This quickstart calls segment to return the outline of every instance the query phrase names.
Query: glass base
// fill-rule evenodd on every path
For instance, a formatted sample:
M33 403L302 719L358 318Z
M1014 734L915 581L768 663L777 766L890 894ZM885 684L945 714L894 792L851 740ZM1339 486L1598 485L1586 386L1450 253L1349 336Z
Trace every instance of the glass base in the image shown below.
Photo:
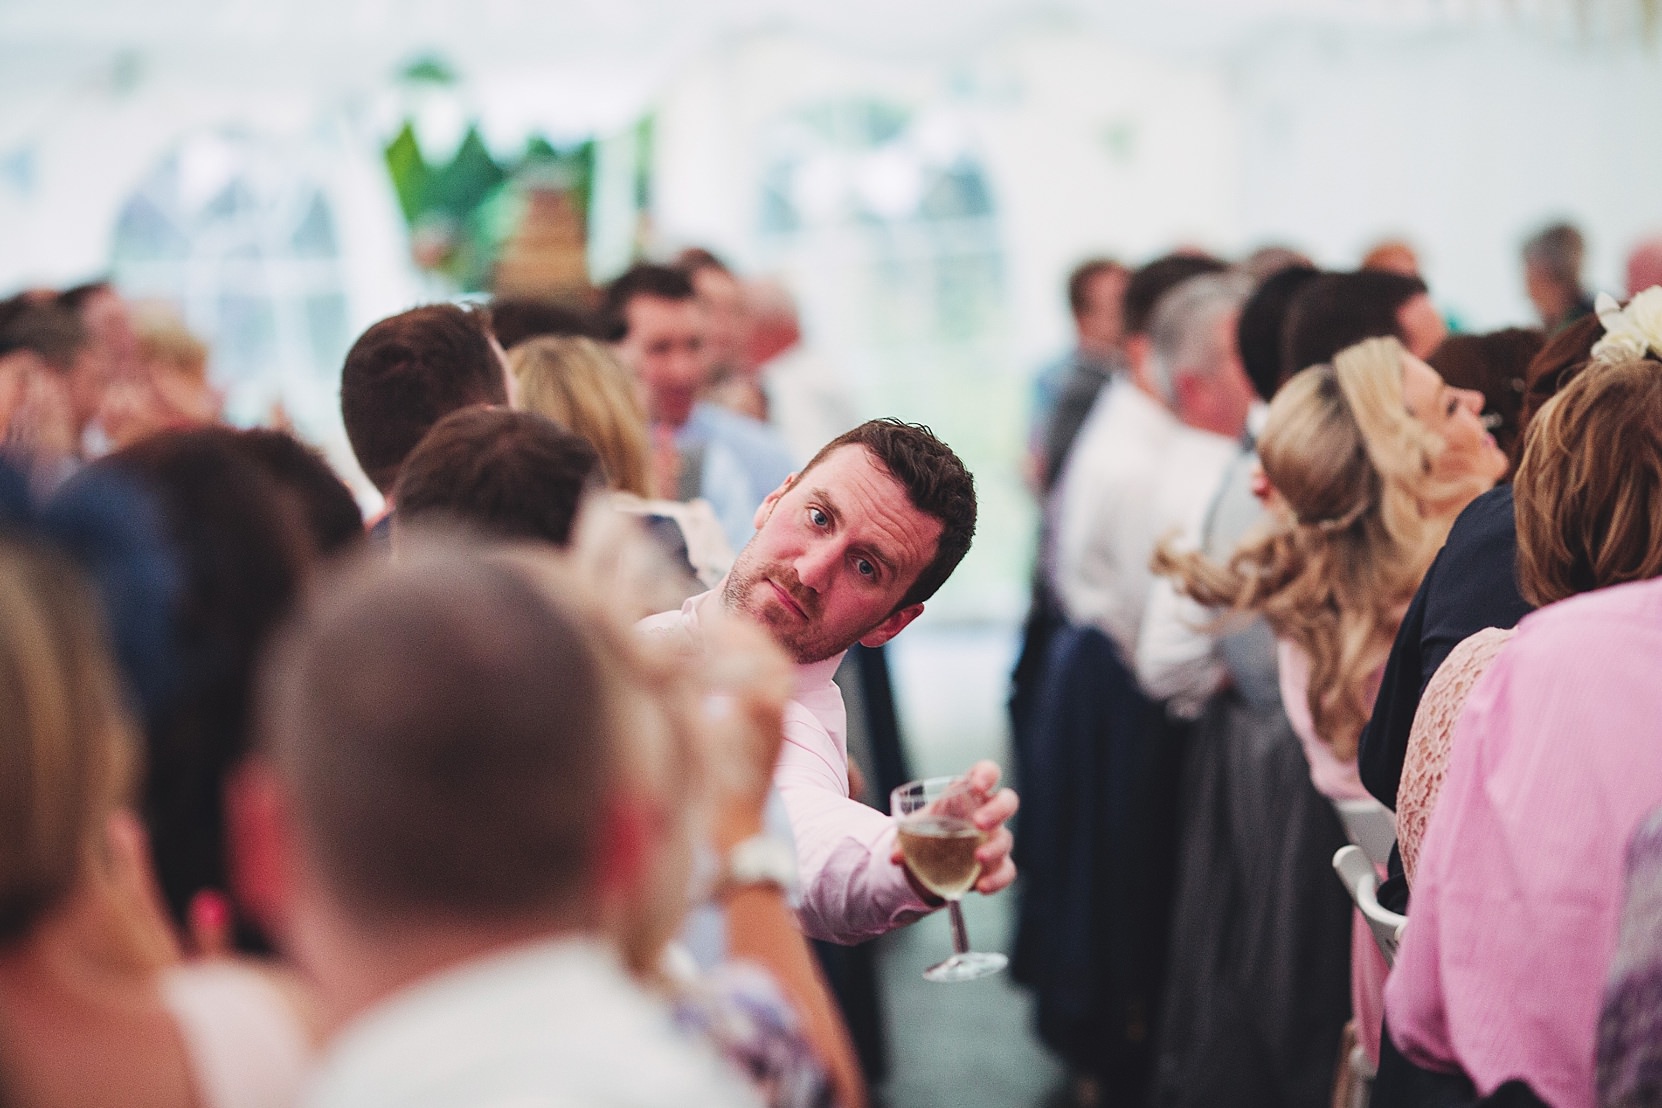
M1003 953L981 952L968 952L961 954L955 954L943 961L927 969L922 976L930 982L960 982L978 979L1000 972L1008 966L1008 959Z

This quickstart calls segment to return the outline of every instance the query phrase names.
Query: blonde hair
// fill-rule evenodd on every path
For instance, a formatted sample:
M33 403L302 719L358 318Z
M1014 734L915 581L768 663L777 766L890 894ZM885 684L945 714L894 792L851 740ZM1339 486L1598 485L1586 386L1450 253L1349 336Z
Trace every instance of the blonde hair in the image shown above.
M1515 481L1519 587L1524 597L1537 606L1617 583L1647 579L1662 574L1662 365L1645 358L1615 363L1595 362L1543 406L1529 426Z
M206 385L209 348L170 312L150 311L139 314L136 323L138 358L145 364L161 364L169 371L200 385Z
M599 454L611 488L651 498L651 459L644 413L627 371L603 345L583 337L541 336L516 345L508 354L508 365L518 385L517 407L551 418L588 440Z
M1162 544L1153 561L1154 572L1175 578L1181 591L1208 606L1262 613L1277 634L1303 650L1312 664L1307 701L1317 734L1341 760L1354 757L1360 732L1371 712L1371 679L1388 652L1405 608L1464 500L1458 500L1468 476L1446 481L1431 475L1443 441L1409 413L1403 397L1403 347L1395 338L1370 339L1341 351L1330 365L1313 366L1293 376L1275 395L1258 449L1265 474L1286 503L1287 512L1241 542L1225 565Z
M75 572L44 552L9 540L0 540L0 944L19 938L75 888L101 839L106 819L129 794L136 748L131 724L125 712L104 631L87 586Z

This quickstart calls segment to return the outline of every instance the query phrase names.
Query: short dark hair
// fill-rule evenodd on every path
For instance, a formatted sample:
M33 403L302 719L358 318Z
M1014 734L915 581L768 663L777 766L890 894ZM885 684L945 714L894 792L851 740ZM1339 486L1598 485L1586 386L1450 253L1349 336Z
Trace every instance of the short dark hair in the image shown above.
M286 431L257 428L223 432L232 446L261 467L265 473L292 495L307 524L315 550L321 555L332 556L351 548L365 537L363 515L352 493L318 450L302 442Z
M1282 333L1282 380L1312 365L1329 363L1338 352L1369 338L1382 337L1406 338L1397 314L1404 304L1416 296L1427 294L1427 285L1418 278L1385 271L1363 270L1353 272L1325 273L1305 284L1292 299Z
M1272 398L1282 378L1282 338L1285 321L1293 299L1304 286L1319 275L1319 270L1305 265L1294 265L1280 270L1265 278L1242 307L1237 326L1237 340L1244 369L1260 397L1266 401Z
M975 533L977 506L973 477L956 454L926 426L888 417L866 422L827 443L802 469L799 479L830 454L846 445L865 447L906 490L913 507L943 524L935 553L898 604L897 609L929 599L950 576L969 549Z
M262 748L295 800L297 822L332 895L370 919L473 924L540 919L575 908L592 885L600 855L603 811L620 770L619 739L626 680L620 675L621 639L606 633L602 620L508 557L470 546L416 548L395 560L367 557L320 585L279 640L262 679L259 719Z
M731 276L733 271L719 256L706 247L690 246L680 251L673 260L672 267L691 279L704 270L714 270Z
M1177 285L1193 277L1224 270L1229 267L1219 259L1201 254L1175 253L1158 258L1133 271L1127 285L1123 302L1124 327L1127 334L1146 334L1159 298Z
M582 437L535 413L495 408L473 408L454 412L437 423L408 458L397 485L395 522L398 527L442 514L498 537L538 539L566 547L584 494L603 485L604 471L595 448Z
M636 263L604 288L601 300L600 312L602 337L608 342L621 342L628 334L627 308L635 298L648 297L674 301L694 300L696 294L690 279L685 273L675 268L647 263Z
M346 356L341 379L342 416L351 446L366 475L382 493L391 490L405 457L438 420L455 409L481 404L507 404L505 368L492 343L488 313L479 308L440 303L417 307L375 323L359 337Z
M1492 431L1498 446L1511 457L1519 434L1519 421L1524 398L1526 369L1545 344L1545 336L1540 329L1511 328L1483 334L1455 334L1445 339L1426 360L1451 386L1480 391L1485 399L1485 409L1501 418Z
M1088 306L1089 285L1099 275L1110 273L1123 273L1127 271L1123 264L1115 260L1103 257L1093 257L1082 262L1073 269L1067 280L1067 293L1070 310L1075 317L1081 316Z
M79 314L94 297L104 294L118 294L112 281L107 278L98 278L64 289L56 295L57 303Z
M0 354L21 350L31 351L50 367L60 372L67 371L90 341L90 335L75 310L55 299L42 300L21 296L7 302L6 310L0 313Z
M580 307L554 300L531 297L494 297L490 305L491 325L499 343L507 350L531 338L546 336L570 336L600 338L599 324L589 312Z

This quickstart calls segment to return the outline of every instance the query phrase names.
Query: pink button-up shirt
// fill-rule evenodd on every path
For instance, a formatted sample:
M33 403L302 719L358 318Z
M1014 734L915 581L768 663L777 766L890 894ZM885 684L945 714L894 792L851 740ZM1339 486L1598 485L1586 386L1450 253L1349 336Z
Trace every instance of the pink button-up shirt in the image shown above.
M796 668L796 689L784 712L784 738L773 781L785 807L795 841L801 897L797 915L803 930L810 937L844 944L859 943L915 920L931 910L911 886L902 867L891 861L897 837L893 818L849 797L845 707L833 677L843 655ZM639 625L650 633L680 632L698 639L699 612L708 605L720 604L719 589L688 599L679 611L650 616Z
M1474 687L1456 727L1447 777L1424 839L1403 945L1385 993L1391 1036L1412 1060L1433 1068L1461 1068L1484 1096L1509 1079L1520 1078L1557 1108L1590 1108L1594 1102L1595 1029L1618 930L1625 849L1637 827L1662 799L1662 579L1610 588L1555 604L1523 620L1511 642Z

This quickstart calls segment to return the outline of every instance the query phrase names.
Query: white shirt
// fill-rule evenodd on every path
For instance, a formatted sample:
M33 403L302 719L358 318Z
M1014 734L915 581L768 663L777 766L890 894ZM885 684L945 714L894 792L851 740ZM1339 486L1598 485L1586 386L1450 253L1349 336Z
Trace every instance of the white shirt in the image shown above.
M1139 684L1151 698L1166 702L1168 713L1180 719L1197 719L1209 698L1238 674L1230 672L1222 652L1226 635L1246 629L1251 619L1208 608L1180 594L1171 578L1158 578L1151 587L1137 647L1136 673ZM1251 491L1252 472L1258 467L1255 453L1249 449L1241 452L1226 471L1220 485L1198 516L1185 527L1179 542L1186 549L1201 549L1214 561L1227 561L1239 541L1263 518L1262 509Z
M1115 643L1128 666L1134 664L1146 604L1153 578L1148 565L1157 543L1196 525L1239 447L1232 439L1187 427L1123 376L1116 376L1102 391L1080 431L1052 498L1055 541L1051 579L1069 623L1097 627Z
M932 910L913 889L901 866L891 861L897 835L893 818L849 797L846 715L841 693L832 679L843 654L820 662L796 667L796 688L784 711L784 740L774 774L774 785L784 803L795 842L800 889L799 924L809 937L845 944L861 942L909 923ZM687 634L697 642L700 610L721 603L719 589L690 599L678 610L643 619L639 626L651 634Z
M760 1103L752 1089L707 1045L687 1037L673 1025L667 1005L629 978L608 946L593 938L567 937L536 942L467 963L411 985L350 1022L329 1048L304 1104L311 1108L658 1108L752 1106Z
M186 1048L191 1074L204 1108L292 1108L313 1060L313 1044L294 1007L273 982L253 968L234 959L202 959L165 969L159 976L162 1001L178 1028Z

